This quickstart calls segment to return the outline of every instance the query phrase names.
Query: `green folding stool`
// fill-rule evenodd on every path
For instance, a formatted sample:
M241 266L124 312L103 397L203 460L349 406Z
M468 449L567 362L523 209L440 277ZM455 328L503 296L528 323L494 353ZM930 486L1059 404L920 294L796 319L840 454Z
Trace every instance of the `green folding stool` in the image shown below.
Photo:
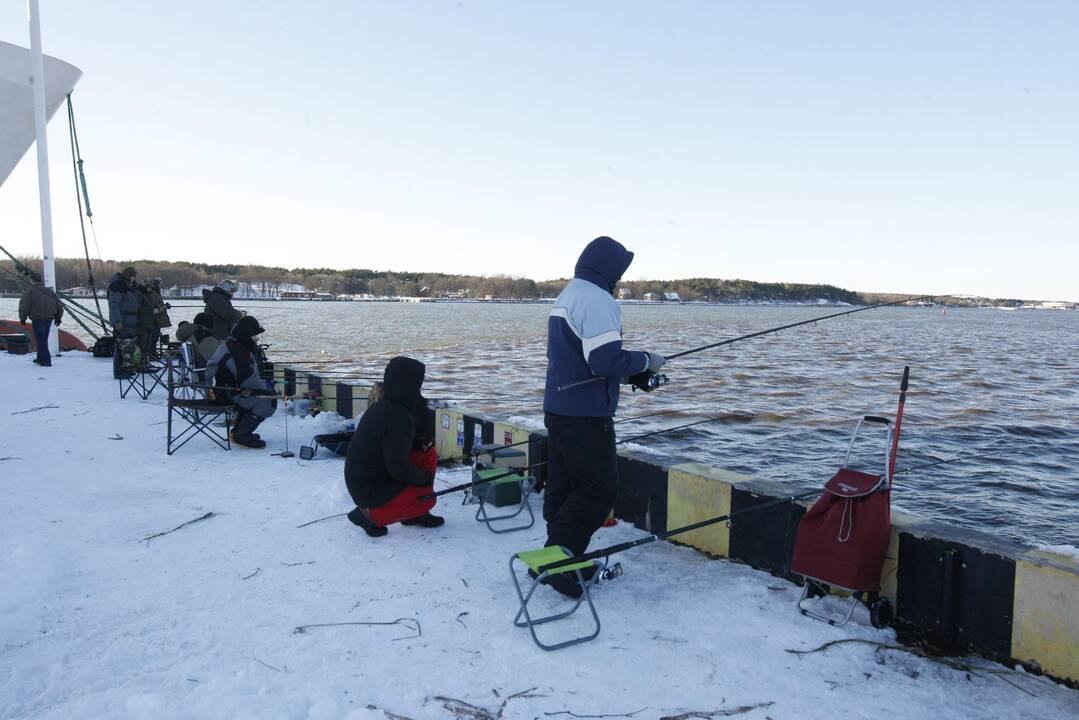
M539 570L544 566L573 557L565 548L558 546L550 546L516 553L510 558L509 567L520 604L519 610L514 618L514 625L518 627L527 627L534 642L542 649L550 651L592 640L600 634L600 621L590 595L589 584L582 576L582 570L591 567L595 567L597 578L602 564L600 560L592 560L571 564L552 570ZM538 618L532 618L527 606L535 591L546 577L553 575L573 572L583 591L570 610ZM536 634L536 626L569 617L574 614L585 601L594 621L594 630L589 634L550 644L542 642ZM526 595L522 590L514 563L518 560L536 575Z
M534 481L534 477L515 474L506 474L512 471L503 466L473 470L473 482L478 484L471 491L478 504L475 519L484 523L492 532L501 534L530 528L535 524L535 518L529 499ZM519 516L524 512L528 514L527 523L508 526L503 525L496 527L493 523L509 520ZM501 508L517 504L515 511L491 516L487 510L487 505Z

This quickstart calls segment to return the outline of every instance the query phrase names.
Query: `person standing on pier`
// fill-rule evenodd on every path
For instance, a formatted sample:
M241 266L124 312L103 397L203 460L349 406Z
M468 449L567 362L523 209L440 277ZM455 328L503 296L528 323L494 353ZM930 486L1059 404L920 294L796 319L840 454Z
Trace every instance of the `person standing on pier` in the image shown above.
M216 338L223 340L228 337L229 333L233 327L245 313L234 308L232 304L232 298L238 290L237 282L228 279L220 281L217 286L208 292L204 291L205 311L211 315L213 319L212 333Z
M51 354L49 348L49 338L51 326L54 321L59 327L64 309L54 290L45 286L40 275L34 272L31 276L32 283L20 298L18 312L20 323L25 324L28 317L31 322L37 351L37 355L33 362L43 367L51 367Z
M613 296L617 284L631 263L634 255L617 241L604 236L589 242L576 263L574 277L557 298L548 318L547 372L544 399L544 422L548 432L548 477L544 497L543 515L547 523L547 546L562 546L575 556L585 553L594 532L601 526L613 508L618 490L617 460L613 419L619 401L619 383L647 371L656 372L664 365L663 354L649 351L629 351L622 348L622 329L620 309ZM549 584L563 594L578 598L583 591L570 572L550 577ZM562 390L562 386L597 378L601 379Z
M131 266L126 266L109 280L107 295L109 318L115 340L114 346L113 369L114 378L130 373L131 369L125 367L123 352L122 341L129 341L135 338L138 326L138 318L139 302L133 286L136 278L136 269Z

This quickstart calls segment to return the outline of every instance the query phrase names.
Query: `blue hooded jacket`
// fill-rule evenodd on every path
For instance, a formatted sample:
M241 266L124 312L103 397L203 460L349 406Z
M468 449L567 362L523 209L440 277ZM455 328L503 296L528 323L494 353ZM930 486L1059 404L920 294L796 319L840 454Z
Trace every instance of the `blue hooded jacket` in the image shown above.
M598 237L587 245L577 261L574 277L555 301L548 320L548 364L544 401L544 412L581 417L612 417L617 409L620 379L644 371L649 363L646 353L623 350L620 308L612 296L615 287L632 261L634 254L610 237ZM604 379L562 391L558 390L559 386L595 377Z

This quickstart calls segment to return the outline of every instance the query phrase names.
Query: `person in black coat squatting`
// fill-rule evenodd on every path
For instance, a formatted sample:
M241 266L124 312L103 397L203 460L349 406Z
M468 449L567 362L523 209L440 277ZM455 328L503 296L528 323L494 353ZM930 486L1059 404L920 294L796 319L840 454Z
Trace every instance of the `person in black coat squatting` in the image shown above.
M548 363L544 399L544 420L548 433L548 477L544 497L543 515L547 523L547 546L561 546L574 555L585 554L592 536L612 511L618 490L617 459L612 418L618 406L620 382L646 388L647 374L658 371L666 360L657 352L623 350L620 308L611 295L633 258L633 253L610 237L600 237L590 242L579 256L573 278L556 300L548 319ZM551 576L547 582L558 591L575 598L583 592L572 573ZM602 379L562 390L560 386L598 377Z
M425 374L425 364L411 358L399 356L391 360L384 371L383 396L364 413L349 444L345 465L345 478L348 491L357 507L347 515L349 520L373 537L385 535L389 524L397 522L431 528L443 525L444 519L429 512L436 502L434 497L420 498L433 492L434 470L417 468L409 459L416 435L416 416L426 403L420 393Z

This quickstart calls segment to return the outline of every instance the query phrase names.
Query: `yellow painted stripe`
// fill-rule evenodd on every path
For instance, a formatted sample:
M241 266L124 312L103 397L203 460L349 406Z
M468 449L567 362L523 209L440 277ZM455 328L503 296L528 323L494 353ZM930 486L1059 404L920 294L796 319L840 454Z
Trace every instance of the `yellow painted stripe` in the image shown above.
M1028 553L1029 560L1017 560L1012 625L1012 656L1020 661L1037 663L1043 671L1056 677L1079 682L1079 563L1072 559L1040 551Z
M436 451L440 459L460 459L464 449L457 442L459 426L463 433L463 415L455 409L442 408L436 410L436 420L435 437Z
M673 467L668 471L667 528L672 529L729 513L731 506L731 487L737 475L699 464L686 464ZM718 523L675 536L672 541L693 547L717 557L729 557L729 529L726 523Z

